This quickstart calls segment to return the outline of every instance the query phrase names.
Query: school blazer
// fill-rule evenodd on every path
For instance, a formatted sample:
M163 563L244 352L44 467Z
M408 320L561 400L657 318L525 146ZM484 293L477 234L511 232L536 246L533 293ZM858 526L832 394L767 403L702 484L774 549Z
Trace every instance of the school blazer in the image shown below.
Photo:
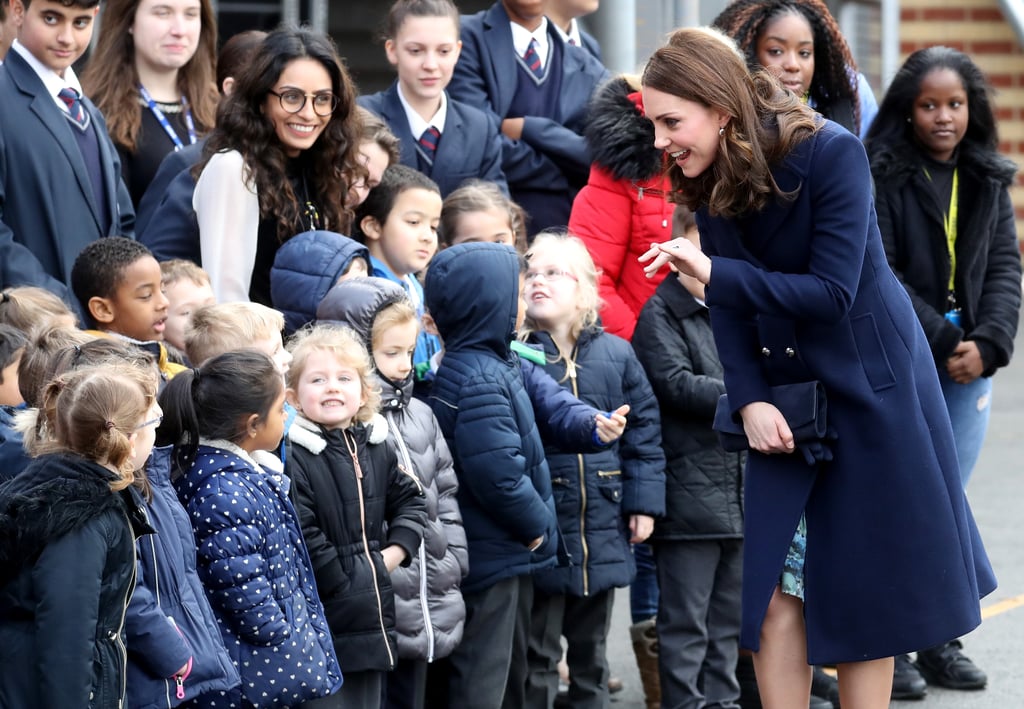
M527 185L534 190L553 190L565 187L565 176L580 186L586 181L592 159L582 134L590 98L596 87L610 76L604 66L587 51L563 51L562 88L557 105L552 106L548 116L527 116L521 141L514 141L503 136L503 168L510 185ZM498 123L507 115L515 94L519 75L508 15L499 1L488 10L461 18L461 39L464 44L447 92L457 100L492 113ZM550 42L564 42L549 22L548 34Z
M483 111L449 97L446 120L431 168L424 172L439 185L443 198L468 179L477 178L493 182L508 196L508 186L501 166L502 154L502 137L495 118ZM416 147L418 137L412 134L395 82L388 90L357 98L358 103L384 120L400 142L400 163L414 169L419 169Z
M76 302L69 288L71 271L75 258L86 245L101 237L119 235L134 238L135 215L128 192L121 178L120 162L101 113L86 97L81 100L96 130L111 223L108 230L101 229L99 214L84 160L67 120L29 64L17 52L11 51L0 68L0 241L0 289L17 285L39 286L53 291L71 305Z

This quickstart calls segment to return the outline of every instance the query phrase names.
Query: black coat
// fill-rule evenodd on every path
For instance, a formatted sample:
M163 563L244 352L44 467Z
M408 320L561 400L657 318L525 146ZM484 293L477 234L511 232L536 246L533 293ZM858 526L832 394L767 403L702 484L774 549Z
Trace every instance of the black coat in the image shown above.
M718 399L725 391L722 368L715 345L708 310L689 293L675 276L663 281L641 311L632 343L657 398L661 412L662 444L666 458L666 515L656 521L652 541L741 538L743 533L743 510L742 485L745 454L725 452L711 426Z
M98 464L70 455L46 455L35 460L27 469L0 490L0 663L4 674L0 686L0 707L63 709L118 709L125 696L126 653L123 628L125 610L135 584L135 536L151 532L142 501L131 489L116 494L108 488L115 474Z
M546 371L567 390L602 411L612 411L624 403L630 406L626 429L619 440L595 453L579 454L550 445L545 446L562 543L557 567L535 572L535 585L544 591L581 597L630 584L635 576L635 565L629 545L628 516L637 514L659 517L665 512L665 460L661 447L661 431L657 402L641 366L626 340L592 327L581 332L571 357L575 376L567 376L567 361L560 357L556 346L547 332L534 332L529 339L543 346L547 359Z
M960 328L945 319L950 266L942 216L948 207L940 204L924 173L925 157L910 144L872 148L871 167L875 183L878 224L889 263L907 290L927 338L937 365L942 369L958 344L964 339L976 341L987 377L1010 362L1021 304L1021 265L1013 208L1009 193L1016 168L1008 159L963 143L957 160L959 180L958 221L954 288L962 320Z
M343 430L327 430L299 415L289 430L286 472L292 480L292 497L296 507L342 672L393 670L397 657L395 630L395 604L391 581L380 551L394 543L406 550L405 566L417 553L426 519L426 507L420 482L410 471L400 468L395 450L386 442L386 422L378 416L372 426L355 425ZM354 445L358 452L358 471L346 446Z

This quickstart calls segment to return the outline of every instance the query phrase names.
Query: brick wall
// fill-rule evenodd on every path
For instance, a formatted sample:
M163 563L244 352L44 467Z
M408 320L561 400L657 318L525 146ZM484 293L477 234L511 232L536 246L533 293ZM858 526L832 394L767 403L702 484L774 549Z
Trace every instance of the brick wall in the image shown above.
M1024 53L1010 24L1005 18L996 0L901 0L900 50L902 59L914 50L937 44L945 44L967 53L985 73L996 90L994 101L1000 139L1000 150L1024 169ZM1016 183L1010 192L1016 209L1018 238L1024 237L1024 174L1018 173Z

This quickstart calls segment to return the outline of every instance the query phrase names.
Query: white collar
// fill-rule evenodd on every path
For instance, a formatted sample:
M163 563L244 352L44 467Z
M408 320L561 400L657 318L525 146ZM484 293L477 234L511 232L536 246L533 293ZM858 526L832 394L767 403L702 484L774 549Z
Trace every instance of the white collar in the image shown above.
M430 120L426 121L413 109L404 96L400 82L397 85L397 93L406 115L410 130L414 139L417 140L430 125L434 127L443 134L446 121L447 109L447 99L446 92L442 91L440 107Z
M48 93L64 112L68 112L68 107L58 96L59 92L66 87L72 88L82 94L81 85L72 67L66 68L64 77L60 76L41 62L15 38L11 46L11 51L15 51L26 61L43 83Z
M568 44L571 40L577 47L583 47L580 29L576 18L572 18L570 22L569 32L563 31L561 27L554 23L552 23L560 37Z
M531 32L521 25L510 21L514 49L521 58L526 52L532 39L538 42L538 54L540 58L542 68L547 65L549 50L549 36L547 31L548 21L546 17L542 19L540 26L535 31Z

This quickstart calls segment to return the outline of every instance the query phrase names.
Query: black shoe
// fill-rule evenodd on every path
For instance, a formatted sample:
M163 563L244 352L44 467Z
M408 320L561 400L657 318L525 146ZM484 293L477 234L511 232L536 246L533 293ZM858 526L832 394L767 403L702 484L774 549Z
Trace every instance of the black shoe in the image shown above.
M962 644L958 639L934 648L918 652L916 666L928 683L952 689L971 690L984 688L987 683L987 675L961 652Z
M814 666L813 669L811 693L814 697L825 698L833 709L840 709L840 699L837 679L823 670L820 666Z
M909 655L903 654L895 656L893 684L891 694L891 699L897 700L921 699L926 695L927 683L917 668L910 660Z

